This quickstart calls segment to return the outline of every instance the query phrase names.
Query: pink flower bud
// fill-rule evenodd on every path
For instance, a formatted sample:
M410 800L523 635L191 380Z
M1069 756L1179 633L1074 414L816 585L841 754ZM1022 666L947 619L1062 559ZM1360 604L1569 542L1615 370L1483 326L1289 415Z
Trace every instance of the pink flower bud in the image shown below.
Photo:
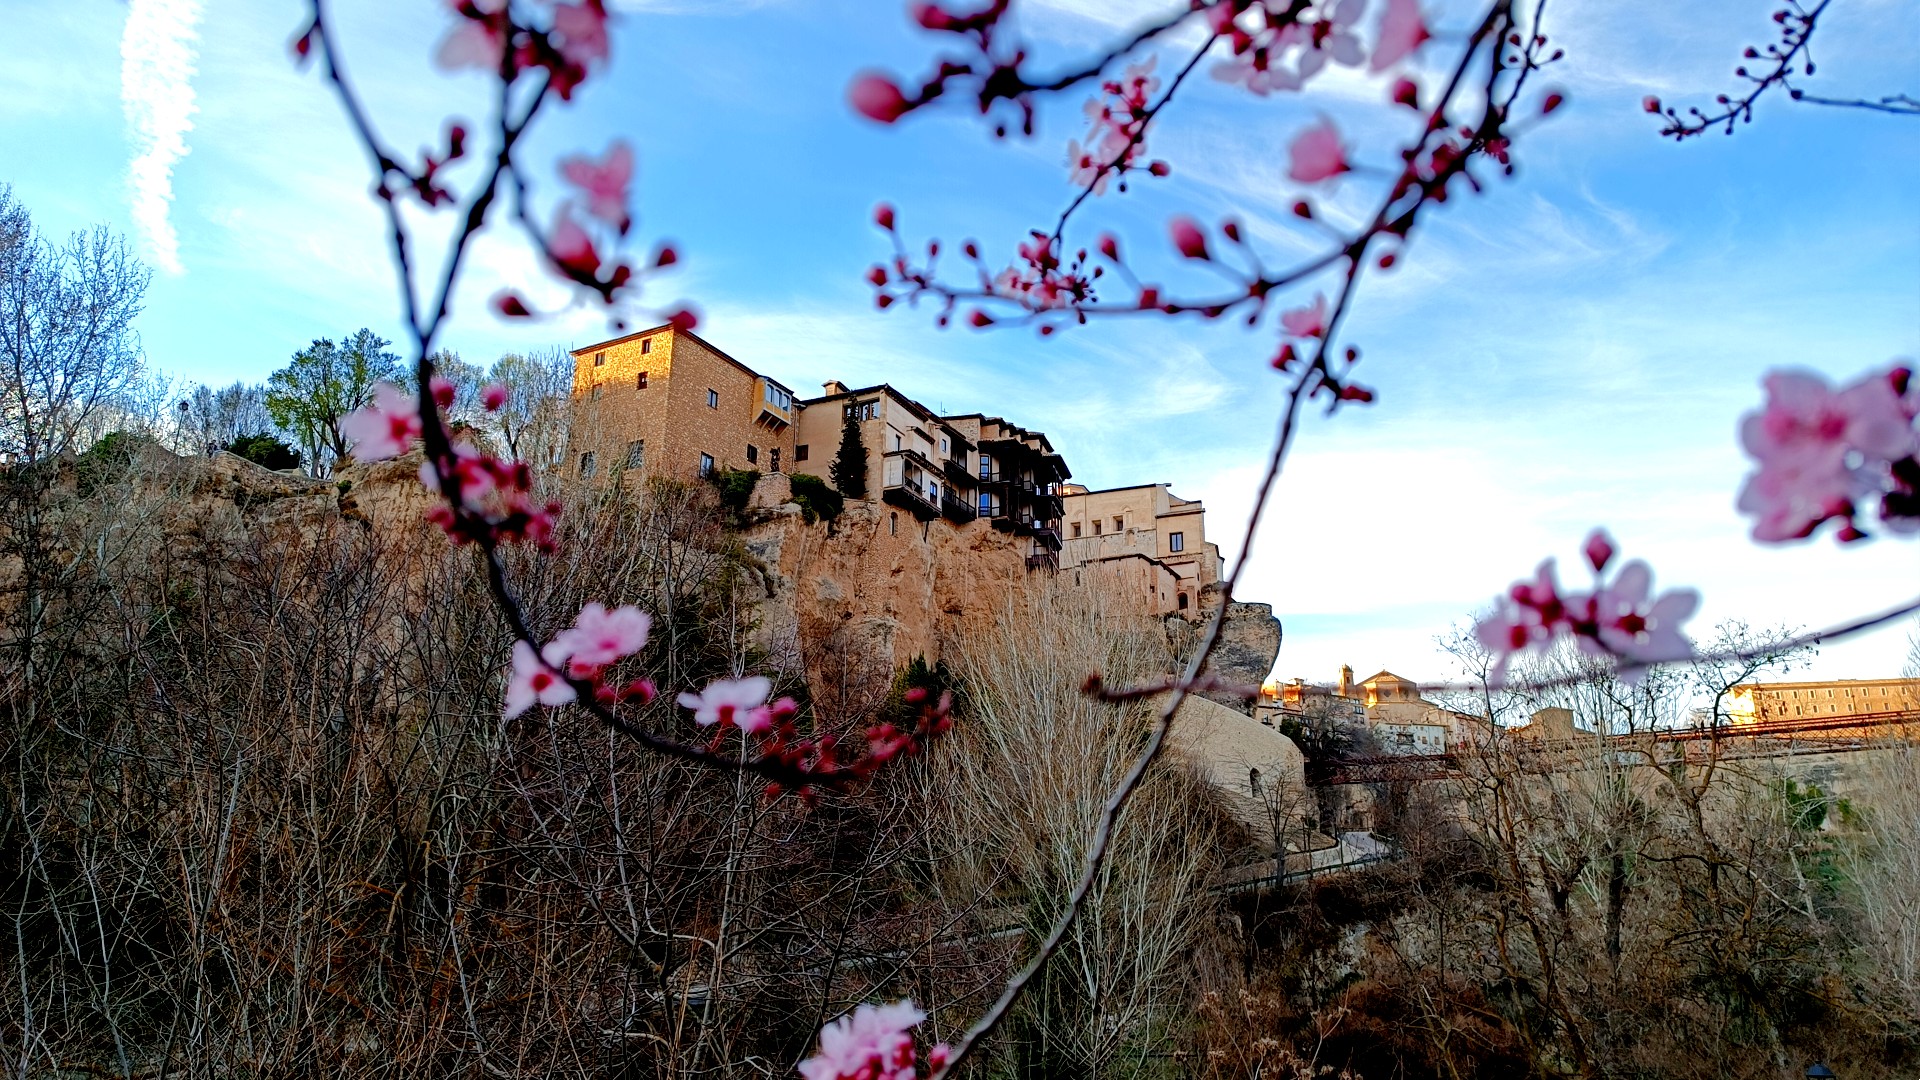
M873 215L874 222L881 230L892 232L895 227L895 218L894 211L890 204L882 203L876 206Z
M527 318L533 314L520 297L511 291L502 291L492 298L491 303L495 310L504 317L513 318Z
M482 388L480 396L482 407L489 412L495 412L504 407L509 399L509 392L507 387L498 383L492 383Z
M1595 529L1586 540L1583 552L1596 573L1603 570L1614 554L1615 549L1604 529Z
M1649 95L1643 98L1642 106L1645 112L1652 113L1658 113L1662 111L1660 99L1657 96Z
M1565 99L1563 94L1556 92L1550 94L1544 99L1541 110L1543 115L1551 113L1564 104Z
M1391 99L1395 104L1400 104L1412 109L1418 109L1418 86L1411 79L1402 78L1397 80L1392 89Z
M912 107L897 85L884 75L871 74L857 78L849 92L850 102L858 112L879 123L893 123Z
M692 331L697 327L699 320L695 312L687 308L683 308L670 313L666 319L673 329L680 331Z
M1197 222L1192 218L1184 215L1177 215L1169 221L1169 229L1174 244L1183 256L1192 259L1209 259L1204 234Z
M672 265L677 262L677 250L670 245L662 245L656 253L654 263L655 268L662 268Z
M1116 262L1120 261L1117 244L1117 238L1110 233L1101 235L1098 245L1099 251L1108 259Z
M431 395L436 405L442 409L451 409L455 403L456 389L453 383L439 374L435 374L430 380Z

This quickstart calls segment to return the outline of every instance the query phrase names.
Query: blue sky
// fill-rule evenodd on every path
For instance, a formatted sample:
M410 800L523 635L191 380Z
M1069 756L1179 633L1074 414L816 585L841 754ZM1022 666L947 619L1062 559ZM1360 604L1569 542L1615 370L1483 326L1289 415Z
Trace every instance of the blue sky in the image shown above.
M1920 122L1767 100L1751 128L1678 146L1658 139L1640 97L1704 103L1728 88L1742 46L1767 40L1767 4L1552 1L1547 25L1569 57L1550 77L1571 102L1518 148L1519 175L1435 213L1396 272L1369 280L1349 324L1380 403L1309 424L1257 546L1242 598L1271 601L1287 626L1278 675L1328 680L1342 662L1428 680L1451 673L1431 640L1551 554L1573 582L1585 531L1606 524L1626 554L1650 559L1659 583L1701 589L1700 633L1720 618L1813 627L1893 604L1920 589L1914 543L1752 545L1732 502L1746 468L1733 435L1767 368L1801 364L1843 379L1920 351ZM672 239L684 261L655 299L697 303L704 337L804 392L826 379L891 382L938 408L995 412L1050 433L1081 481L1097 487L1162 480L1208 504L1210 533L1233 553L1280 398L1269 332L1158 319L1097 324L1043 341L1026 331L938 331L926 311L875 312L861 273L887 250L868 218L875 201L892 201L909 236L977 237L996 258L1069 199L1063 145L1082 133L1078 94L1043 112L1036 139L999 141L959 111L923 115L888 130L857 119L843 103L846 84L862 68L920 71L934 47L891 0L646 0L621 6L612 69L537 132L528 159L542 162L622 136L638 149L640 237ZM186 380L261 379L309 339L367 325L398 338L397 300L363 161L325 87L287 60L301 5L281 0L142 0L134 12L200 11L176 63L112 0L14 0L0 58L0 178L55 233L103 221L136 237L159 271L140 328L153 365ZM1170 284L1201 279L1166 258L1166 216L1239 217L1274 258L1310 242L1285 212L1300 192L1284 178L1287 138L1322 112L1336 118L1366 160L1384 161L1407 116L1380 106L1385 84L1340 76L1309 98L1254 98L1202 79L1149 143L1174 174L1098 200L1085 225L1113 230ZM336 0L347 60L394 144L424 146L449 116L480 117L481 81L435 75L427 60L447 18L430 0ZM1816 40L1817 92L1849 97L1911 90L1911 44L1920 38L1920 8L1887 0L1840 0ZM603 318L585 310L536 326L504 325L484 311L484 298L505 283L559 296L521 246L503 233L480 244L447 343L469 358L606 337ZM1066 61L1163 7L1168 0L1022 0L1021 24L1039 55ZM165 215L136 216L128 174L153 125L156 49L163 105L193 104ZM1905 626L1821 651L1814 675L1859 678L1898 671L1906 655ZM1364 179L1346 181L1326 210L1349 214L1375 194ZM1429 81L1459 41L1443 33L1422 60ZM1464 5L1438 3L1433 22L1445 32L1466 26Z

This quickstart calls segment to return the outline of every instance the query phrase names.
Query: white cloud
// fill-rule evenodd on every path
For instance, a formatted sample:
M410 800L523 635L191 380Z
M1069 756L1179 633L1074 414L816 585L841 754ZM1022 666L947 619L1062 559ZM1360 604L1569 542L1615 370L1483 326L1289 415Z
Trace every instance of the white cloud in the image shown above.
M121 97L132 143L137 152L128 169L132 216L156 264L170 275L182 272L176 235L169 219L174 165L189 151L185 138L196 110L192 85L202 7L199 0L131 0L121 43Z

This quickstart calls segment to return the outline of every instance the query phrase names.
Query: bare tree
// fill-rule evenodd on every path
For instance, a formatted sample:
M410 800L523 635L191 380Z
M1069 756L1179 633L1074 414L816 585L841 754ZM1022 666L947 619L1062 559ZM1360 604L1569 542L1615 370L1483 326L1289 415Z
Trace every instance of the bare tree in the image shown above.
M102 423L122 408L141 382L145 358L132 322L141 310L151 273L132 255L122 239L103 226L75 233L58 245L35 230L27 210L13 198L11 188L0 185L0 453L28 463L77 450L103 432Z

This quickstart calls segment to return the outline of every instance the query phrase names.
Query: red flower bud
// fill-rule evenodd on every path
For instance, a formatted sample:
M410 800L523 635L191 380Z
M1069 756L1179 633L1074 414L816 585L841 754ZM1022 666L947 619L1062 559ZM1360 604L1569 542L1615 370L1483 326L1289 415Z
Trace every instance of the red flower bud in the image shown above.
M495 295L491 302L496 311L504 317L513 318L523 318L530 317L533 313L516 293L504 291Z
M1393 85L1391 100L1395 103L1417 110L1419 106L1418 101L1418 86L1411 79L1401 78Z
M699 320L697 314L690 309L683 308L673 312L667 316L667 320L673 329L681 331L692 331L697 327Z
M1117 244L1117 239L1109 233L1101 235L1098 245L1100 252L1108 259L1116 262L1120 261Z
M1205 236L1197 222L1189 216L1177 215L1169 221L1169 229L1174 244L1183 256L1192 259L1208 259Z
M890 79L881 75L871 74L857 78L849 92L849 99L855 109L872 120L883 123L892 123L909 110L911 106L897 85Z
M1642 105L1645 112L1652 113L1658 113L1662 111L1660 99L1656 96L1648 95L1643 98Z
M894 211L890 204L882 203L876 206L873 215L874 222L881 229L891 232L895 226Z
M1552 113L1564 103L1565 99L1563 94L1556 92L1547 95L1542 104L1542 115Z
M672 265L677 262L677 251L670 245L662 245L656 253L654 263L655 268L660 268Z

